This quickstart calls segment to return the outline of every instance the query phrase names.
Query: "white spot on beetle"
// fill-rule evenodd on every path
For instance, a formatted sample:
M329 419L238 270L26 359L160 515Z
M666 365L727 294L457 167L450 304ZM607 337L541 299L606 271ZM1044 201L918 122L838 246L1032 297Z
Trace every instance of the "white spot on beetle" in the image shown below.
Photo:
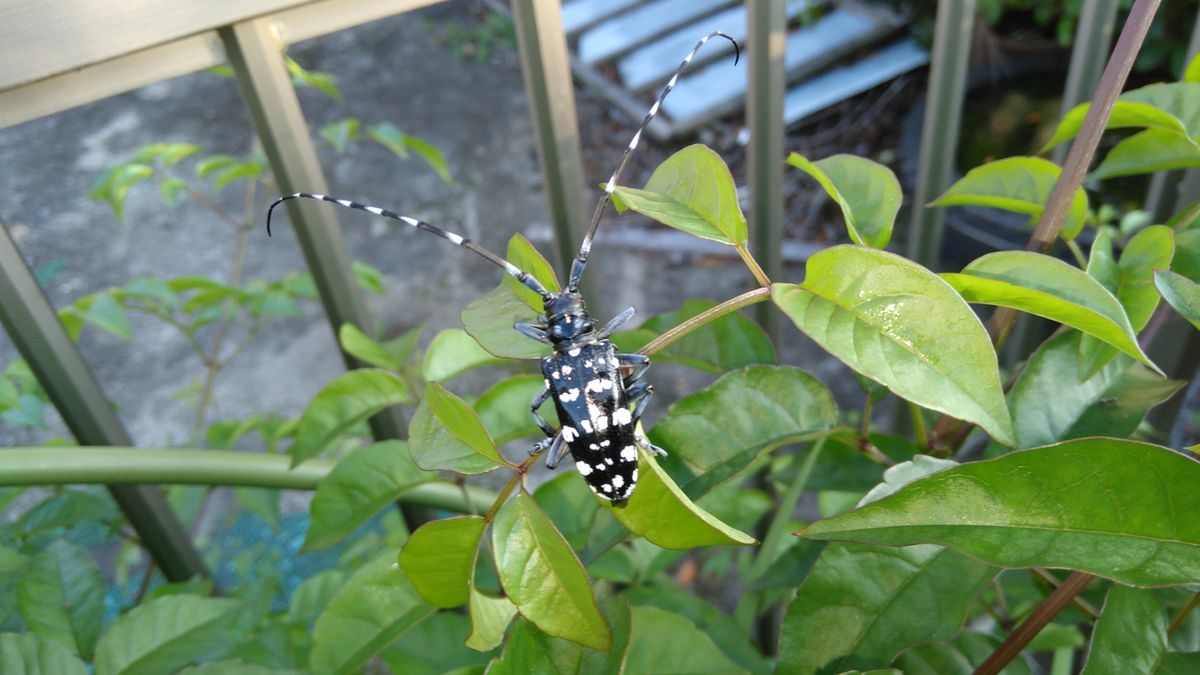
M604 440L600 443L601 447L608 447L612 444L610 440Z
M598 463L594 465L594 467L596 471L601 471L601 472L606 470L606 466L602 463Z
M597 444L593 443L589 445L589 449L590 449L594 451L598 451L599 450L599 446Z
M605 457L604 460L605 463L610 466L614 464L614 460L610 457Z
M560 394L559 397L560 401L567 403L575 401L579 396L580 392L578 388L572 388L567 391Z
M597 432L602 432L606 430L609 425L609 421L607 415L601 415L595 418L595 425Z
M612 485L616 488L621 488L624 484L624 478L619 475L614 475L611 480Z
M553 379L557 380L560 379L560 372L556 370L557 371L553 371L551 375L552 375Z
M544 386L548 388L550 385L549 380L544 379Z
M623 461L629 462L633 462L637 460L637 449L631 445L625 447L621 452L621 457Z
M565 375L569 376L573 371L573 370L572 366L568 365L564 365L562 368L562 373Z
M573 348L568 351L568 355L572 357L576 357L580 355L581 351L580 348Z
M564 441L571 444L579 435L575 428L568 426L563 426L561 432Z
M638 469L634 468L631 475L631 485L635 483L638 479Z
M601 378L597 378L589 381L586 385L585 389L588 391L593 391L599 393L613 388L613 382L611 379Z
M619 425L629 425L632 421L632 414L628 409L622 408L618 408L612 415L614 424Z
M592 468L585 462L581 461L577 461L576 464L577 469L580 474L585 477L592 473Z
M611 484L605 483L600 486L603 491L606 492L611 492L613 491L613 487Z
M591 434L595 432L590 421L585 419L580 421L580 425L585 433Z
M592 369L593 367L593 361L590 359L586 360L585 359L584 366L585 368Z

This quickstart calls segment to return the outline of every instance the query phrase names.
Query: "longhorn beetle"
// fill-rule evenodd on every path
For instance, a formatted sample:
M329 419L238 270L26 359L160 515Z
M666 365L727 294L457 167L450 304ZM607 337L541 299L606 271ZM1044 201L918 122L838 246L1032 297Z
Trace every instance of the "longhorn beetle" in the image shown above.
M638 447L660 455L666 455L635 429L654 390L642 379L651 361L642 354L619 354L608 337L635 314L634 308L628 308L597 330L578 288L589 257L593 237L619 177L647 128L683 71L706 42L717 36L733 42L736 66L740 51L735 40L722 32L713 32L700 39L675 71L639 125L600 197L579 251L572 264L568 283L561 293L549 293L536 278L483 247L459 235L379 207L324 195L301 192L281 197L270 205L267 215L268 236L273 209L288 200L301 198L325 201L399 221L431 233L474 252L498 266L542 298L545 310L536 324L517 323L514 328L523 335L553 347L553 354L540 360L545 385L531 402L531 415L547 437L532 446L530 455L548 451L546 466L553 469L569 450L581 475L598 497L622 507L635 487L638 477ZM556 431L537 411L551 397L562 426Z

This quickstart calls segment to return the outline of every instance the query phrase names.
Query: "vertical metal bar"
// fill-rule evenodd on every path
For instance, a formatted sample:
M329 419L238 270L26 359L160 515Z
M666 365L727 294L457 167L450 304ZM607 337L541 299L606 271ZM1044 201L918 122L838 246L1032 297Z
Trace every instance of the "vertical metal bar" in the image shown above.
M327 184L319 166L314 145L282 56L282 45L269 19L257 19L220 29L219 33L276 180L282 192L328 193ZM304 256L311 271L335 338L343 323L352 323L367 332L370 325L367 309L356 283L349 254L336 218L328 205L293 199L286 204ZM404 438L405 426L398 412L389 409L371 419L370 424L376 439ZM347 367L356 368L362 364L343 352Z
M750 137L748 152L748 175L750 190L750 221L754 226L753 253L769 278L779 281L782 277L783 199L784 98L786 81L785 60L787 21L784 0L750 0L747 4L747 54L748 82L746 106ZM778 338L779 328L778 313L764 303L756 309L758 319L773 338Z
M1064 89L1061 115L1076 105L1089 99L1099 80L1110 49L1120 0L1093 0L1083 3L1075 36L1066 84ZM1055 148L1052 155L1053 161L1060 165L1065 161L1070 144L1064 143Z
M965 91L969 49L976 6L975 0L939 0L935 25L932 59L920 147L920 152L908 246L908 256L926 266L937 267L944 225L943 210L925 207L949 186L957 146Z
M70 431L81 445L132 446L132 441L64 328L5 227L0 223L0 321L50 397ZM165 577L173 581L208 575L205 564L157 486L111 485L108 489Z
M587 223L580 137L565 34L562 28L560 3L556 0L513 0L512 9L521 58L523 75L536 135L539 154L555 236L559 271L566 275Z

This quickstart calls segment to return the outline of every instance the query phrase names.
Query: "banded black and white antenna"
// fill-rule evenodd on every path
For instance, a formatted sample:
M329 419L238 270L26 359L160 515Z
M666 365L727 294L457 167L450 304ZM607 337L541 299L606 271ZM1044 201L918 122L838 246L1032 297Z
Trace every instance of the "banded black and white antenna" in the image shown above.
M649 109L625 150L617 167L605 185L605 190L598 201L591 221L582 241L580 249L573 262L567 287L567 291L577 291L588 260L593 239L604 211L610 201L618 179L638 145L643 133L659 111L664 100L677 83L679 77L702 47L714 37L720 37L730 41L735 49L734 66L738 63L740 56L740 47L735 39L721 31L713 31L700 39L682 61Z
M281 197L273 202L267 210L267 234L271 236L271 218L275 208L288 200L299 199L320 200L402 222L419 230L426 231L449 241L454 244L472 251L482 257L505 270L509 275L544 299L554 297L536 278L484 247L460 235L437 227L418 219L398 214L387 209L320 194L300 192Z

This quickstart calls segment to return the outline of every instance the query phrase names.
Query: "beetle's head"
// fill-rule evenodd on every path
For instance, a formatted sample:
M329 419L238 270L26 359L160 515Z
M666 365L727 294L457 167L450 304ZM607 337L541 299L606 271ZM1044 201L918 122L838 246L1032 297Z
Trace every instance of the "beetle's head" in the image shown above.
M544 303L544 308L548 326L547 335L556 343L572 341L591 333L594 327L594 320L587 314L582 296L578 292L566 291L546 299Z

